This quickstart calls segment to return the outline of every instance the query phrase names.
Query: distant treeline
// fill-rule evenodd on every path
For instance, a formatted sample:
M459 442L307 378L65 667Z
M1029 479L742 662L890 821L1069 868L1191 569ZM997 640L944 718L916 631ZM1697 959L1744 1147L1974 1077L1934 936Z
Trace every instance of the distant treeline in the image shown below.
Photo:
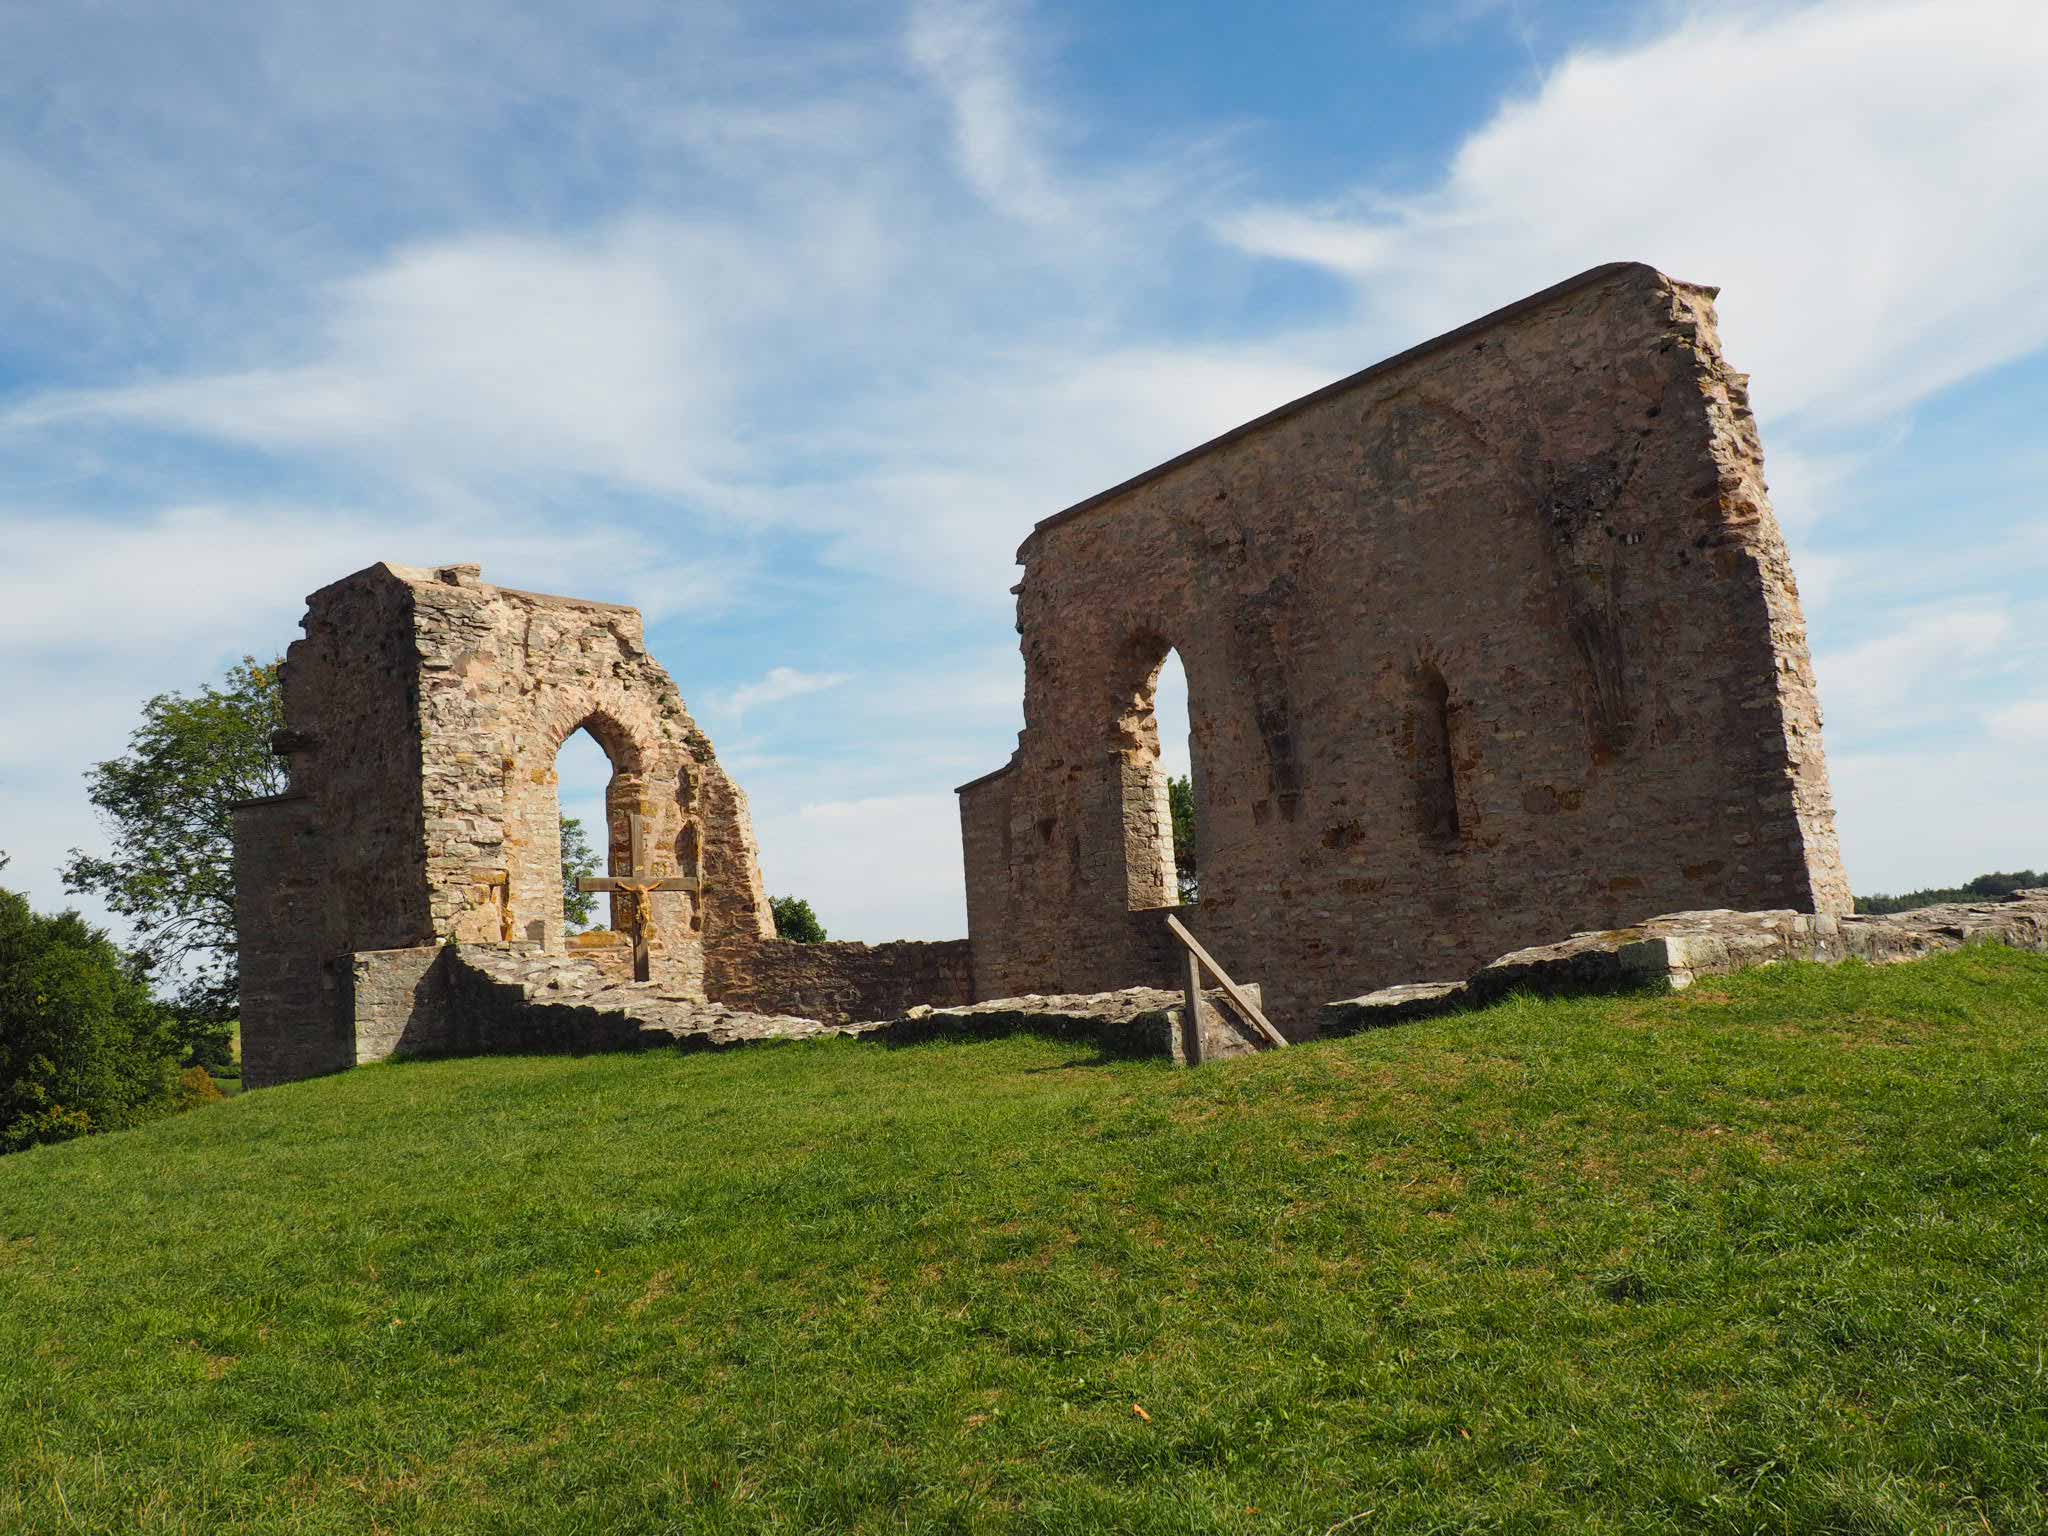
M1893 913L1936 904L1972 901L2005 897L2018 890L2036 887L2048 887L2048 871L2021 870L2009 873L1999 872L1980 875L1959 888L1927 889L1896 895L1877 894L1856 897L1855 909L1858 913L1873 914Z

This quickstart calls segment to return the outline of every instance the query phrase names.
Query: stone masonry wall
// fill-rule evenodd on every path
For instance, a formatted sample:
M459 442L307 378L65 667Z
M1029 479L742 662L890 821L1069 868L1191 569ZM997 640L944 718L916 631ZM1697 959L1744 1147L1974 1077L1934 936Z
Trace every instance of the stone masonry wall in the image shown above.
M829 1021L894 1017L914 1005L963 1003L972 995L966 943L798 946L775 939L745 794L723 771L668 675L645 650L641 616L631 608L491 586L473 564L426 569L380 564L316 591L284 669L285 727L273 745L290 763L289 793L237 809L236 840L245 1058L251 1084L277 1083L399 1053L441 1051L453 1044L446 944L578 956L615 986L633 987L633 896L610 896L612 933L568 940L563 927L556 755L570 733L587 729L611 759L606 838L611 873L698 878L703 889L648 895L651 990L729 1013L805 1014ZM632 870L630 825L643 818L645 868Z
M285 796L244 803L233 813L244 1081L253 1088L339 1070L354 1064L354 1052L338 994L339 978L328 962L324 908L329 886L308 799Z
M892 1019L919 1005L943 1007L967 1004L973 1000L971 951L967 940L938 942L896 941L875 945L853 942L800 943L774 938L733 956L730 972L715 989L719 1002L755 1013L801 1015L834 1024Z
M555 756L568 734L588 729L616 769L606 797L611 872L629 872L629 815L645 817L647 876L700 876L706 888L649 895L651 979L702 998L710 960L727 950L750 952L773 933L745 796L724 774L665 671L645 651L640 615L630 608L491 587L474 565L423 569L380 564L315 592L283 671L286 726L274 744L291 766L288 794L237 810L238 917L244 978L243 1031L254 1084L341 1068L436 1029L429 1014L399 1020L409 962L361 970L361 955L447 944L534 942L553 952L564 946ZM631 928L634 897L612 896L612 926Z
M1655 912L1711 906L1846 911L1814 682L1793 575L1768 503L1745 379L1721 357L1710 290L1623 264L1597 269L1321 391L1040 524L1019 551L1018 623L1026 665L1025 727L1010 764L960 791L976 990L981 997L1169 983L1149 933L1128 914L1172 901L1173 876L1151 701L1162 658L1175 648L1187 673L1202 897L1186 920L1228 969L1262 977L1274 1020L1297 1037L1313 1033L1315 1005L1395 981L1468 971L1496 954L1569 930L1620 926Z
M359 952L350 957L345 1015L353 1021L354 1049L351 1066L399 1055L435 1054L454 1047L446 946L431 945L403 949Z
M649 867L634 874L700 876L707 890L649 895L654 980L701 992L709 949L753 942L773 932L744 794L726 778L667 674L645 651L641 618L635 609L487 586L473 567L452 567L437 580L409 571L418 610L421 770L426 787L426 862L436 937L470 942L537 941L552 952L563 945L556 755L563 741L580 727L598 741L615 768L607 793L607 837L610 871L628 872L630 814L645 818ZM634 898L611 896L613 928L632 927Z

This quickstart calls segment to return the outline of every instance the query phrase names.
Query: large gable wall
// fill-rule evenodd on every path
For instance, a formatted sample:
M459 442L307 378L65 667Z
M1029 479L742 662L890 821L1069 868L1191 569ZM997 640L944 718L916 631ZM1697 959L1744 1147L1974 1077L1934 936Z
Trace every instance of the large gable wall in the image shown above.
M1313 1004L1387 982L1463 974L1493 955L1564 932L1699 906L1846 911L1812 672L1792 571L1768 502L1745 382L1721 357L1709 290L1627 264L1599 269L1316 394L1040 525L1023 546L1017 618L1026 665L1025 727L1010 765L960 791L977 995L1086 990L1169 980L1156 909L1172 901L1171 847L1149 703L1160 658L1177 648L1188 678L1202 881L1192 925L1228 968L1263 982L1271 1010L1304 1034Z

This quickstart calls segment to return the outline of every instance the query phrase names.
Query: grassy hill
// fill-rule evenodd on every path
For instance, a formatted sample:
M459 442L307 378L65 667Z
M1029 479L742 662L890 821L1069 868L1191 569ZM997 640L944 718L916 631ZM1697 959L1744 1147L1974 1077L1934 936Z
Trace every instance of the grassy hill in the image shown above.
M1784 968L1722 980L1677 997L1509 1005L1185 1075L1029 1038L895 1048L840 1042L730 1053L393 1065L251 1095L134 1132L0 1159L0 1530L257 1532L1262 1531L2018 1532L2048 1529L2048 958L1986 949L1887 970Z

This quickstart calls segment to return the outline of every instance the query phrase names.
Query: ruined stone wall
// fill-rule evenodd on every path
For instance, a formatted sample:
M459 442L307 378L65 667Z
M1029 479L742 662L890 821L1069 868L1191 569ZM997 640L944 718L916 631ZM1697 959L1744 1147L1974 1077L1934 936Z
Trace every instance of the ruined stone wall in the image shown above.
M1715 906L1846 911L1811 667L1792 572L1767 500L1745 381L1721 357L1709 290L1625 264L1596 270L1324 390L1041 524L1023 546L1017 620L1026 664L1025 727L1010 765L960 791L976 990L981 997L1169 983L1151 933L1127 914L1172 900L1173 880L1151 697L1164 655L1176 648L1188 677L1202 894L1187 920L1228 969L1260 979L1282 1029L1311 1033L1315 1004L1390 982L1464 974L1493 955L1569 929L1617 926L1658 911Z
M234 811L234 852L244 1080L250 1088L341 1070L355 1061L326 940L325 903L330 882L314 826L311 802L303 797L282 796L243 803Z
M254 1084L338 1069L392 1048L436 1039L429 995L404 977L412 962L361 967L364 954L421 950L453 940L481 943L535 942L554 952L564 946L555 755L569 733L587 728L616 769L606 797L611 871L627 874L630 812L646 818L647 876L701 876L705 890L653 893L649 901L652 981L701 998L710 961L725 951L750 952L773 933L744 794L724 774L665 671L646 653L640 616L632 609L489 586L474 565L421 569L379 564L315 593L282 675L287 726L274 745L291 766L288 794L237 811L237 870L245 1048ZM612 896L613 926L631 928L634 897Z
M755 1013L797 1015L835 1024L892 1019L921 1004L944 1008L974 1001L970 945L964 940L937 942L895 941L874 945L855 942L800 943L772 938L730 958L712 991L717 1001Z
M426 849L436 937L474 942L537 941L552 952L563 945L556 754L569 735L583 728L602 746L615 771L606 796L608 866L617 875L629 870L629 814L645 817L649 867L636 875L701 877L707 889L650 894L654 980L701 994L709 951L756 942L773 931L744 794L725 776L667 674L645 650L641 616L631 608L491 587L470 567L455 567L453 579L417 583L422 771L427 788ZM610 896L614 929L632 928L634 897Z
M345 976L349 988L343 1014L353 1021L353 1053L350 1066L402 1056L445 1052L454 1046L445 945L431 945L389 950L359 952L350 956Z
M322 899L315 909L326 954L421 944L432 936L429 886L419 858L423 810L413 587L401 581L372 579L374 572L332 584L309 597L303 637L288 648L283 674L284 733L273 744L290 768L290 794L304 800L311 812L314 855L323 867Z

